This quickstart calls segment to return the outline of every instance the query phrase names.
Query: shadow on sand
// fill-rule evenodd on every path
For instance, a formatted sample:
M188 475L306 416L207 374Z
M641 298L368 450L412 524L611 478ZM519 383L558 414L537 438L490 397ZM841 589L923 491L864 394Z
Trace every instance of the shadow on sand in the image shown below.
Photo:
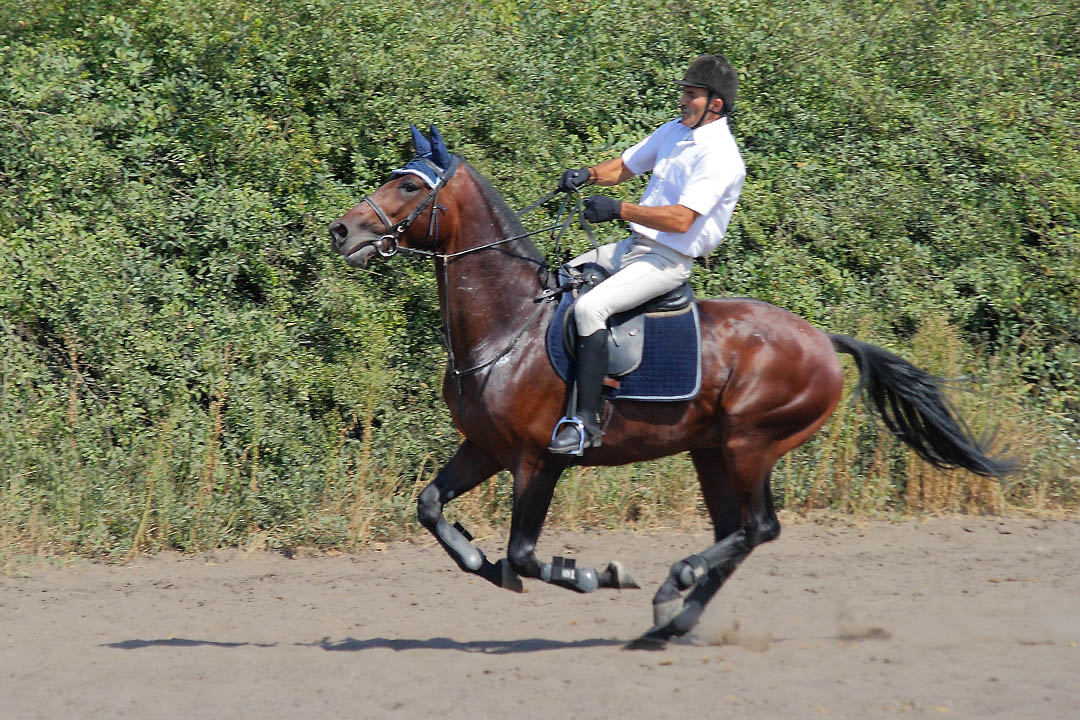
M530 638L515 640L481 640L462 642L443 637L427 639L394 639L381 637L363 640L352 638L332 642L327 638L313 645L329 651L361 651L375 649L390 649L396 651L419 650L451 650L463 652L493 654L498 655L596 647L621 647L625 641L614 639L602 639L596 638L567 642L536 638Z
M149 640L135 639L103 644L102 647L108 647L116 649L132 650L150 647L194 647L205 646L225 648L246 647L259 647L263 648L276 647L276 643L225 642L179 638L166 638Z
M360 651L378 649L388 649L396 651L419 650L447 650L498 655L596 647L616 647L625 644L622 640L597 638L566 642L537 638L529 638L517 640L482 640L462 642L447 638L415 639L400 638L396 639L379 637L368 639L347 638L339 641L332 641L328 638L312 643L294 643L299 647L314 647L329 651ZM135 639L103 644L102 647L126 650L136 650L151 647L178 647L182 648L205 647L229 648L246 647L269 648L277 647L278 643L226 642L180 638L164 638L160 639Z

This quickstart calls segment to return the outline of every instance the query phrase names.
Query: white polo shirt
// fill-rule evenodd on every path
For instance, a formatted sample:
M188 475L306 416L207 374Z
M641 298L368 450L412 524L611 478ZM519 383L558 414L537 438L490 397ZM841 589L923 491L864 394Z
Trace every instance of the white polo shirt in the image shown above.
M623 153L623 164L636 175L653 171L640 204L646 206L682 205L700 214L685 233L663 232L631 222L631 230L691 257L701 257L709 254L718 246L727 228L745 179L745 166L725 116L695 129L688 128L678 120L673 120L659 127L649 136Z

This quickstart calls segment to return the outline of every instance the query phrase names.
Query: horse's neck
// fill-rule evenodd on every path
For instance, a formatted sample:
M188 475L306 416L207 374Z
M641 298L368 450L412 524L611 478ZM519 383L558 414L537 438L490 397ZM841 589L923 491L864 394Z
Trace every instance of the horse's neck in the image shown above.
M530 241L523 238L437 262L440 304L455 361L459 369L484 362L507 346L536 309L535 300L542 291L542 258ZM447 252L459 252L511 237L521 230L500 218L498 211L483 202L468 212L460 212L455 241Z

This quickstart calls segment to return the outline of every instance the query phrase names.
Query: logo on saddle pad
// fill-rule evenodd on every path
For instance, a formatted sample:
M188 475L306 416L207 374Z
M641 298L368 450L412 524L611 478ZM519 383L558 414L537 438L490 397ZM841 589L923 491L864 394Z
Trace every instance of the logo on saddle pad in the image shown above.
M610 391L610 397L649 401L689 400L697 395L701 381L699 324L692 289L685 284L632 310L614 315L609 322L607 375L618 379L617 386ZM571 307L577 297L587 292L609 276L608 271L599 265L588 263L577 269L559 268L559 287L572 286L563 295L547 333L547 350L553 366L565 382L572 378L573 351L576 335Z

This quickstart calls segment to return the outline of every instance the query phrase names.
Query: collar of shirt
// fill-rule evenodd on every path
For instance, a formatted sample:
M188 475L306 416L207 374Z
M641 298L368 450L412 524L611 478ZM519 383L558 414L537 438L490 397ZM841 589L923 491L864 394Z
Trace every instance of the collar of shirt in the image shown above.
M690 130L690 138L696 143L708 142L719 137L728 130L728 121L727 117L722 117L711 122Z

